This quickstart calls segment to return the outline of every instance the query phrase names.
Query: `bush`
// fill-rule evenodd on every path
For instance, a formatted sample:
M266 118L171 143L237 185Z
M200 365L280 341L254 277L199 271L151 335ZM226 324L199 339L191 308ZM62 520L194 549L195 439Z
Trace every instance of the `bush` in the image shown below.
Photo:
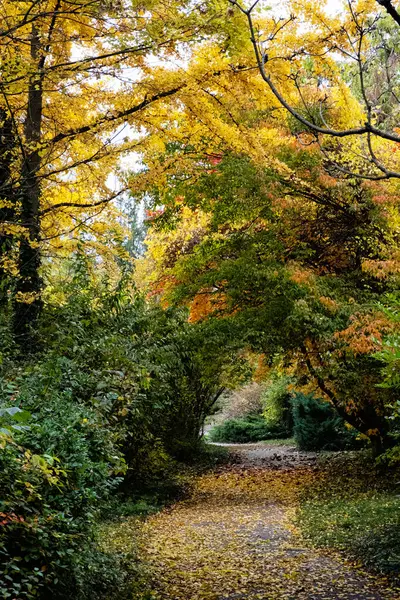
M213 428L210 432L209 437L213 442L228 443L248 443L277 438L281 438L286 437L286 432L281 428L276 428L270 427L263 417L259 415L249 415L245 419L231 419Z
M104 557L97 547L93 531L100 505L119 484L118 472L124 469L124 461L99 412L71 401L67 392L57 394L53 386L39 404L38 387L42 379L32 375L21 386L19 400L32 411L32 418L18 430L5 430L1 438L0 468L2 475L0 486L2 527L0 527L0 595L4 600L16 598L71 598L97 598L97 590L105 590L109 580L112 589L118 587L117 582L120 577L117 561L113 570L111 557ZM107 576L102 570L106 561L109 567ZM82 591L88 587L92 589L87 597Z
M287 436L291 436L293 431L293 424L292 401L293 395L289 388L291 380L288 376L280 376L269 381L265 390L262 396L263 411L263 415L271 428L281 428Z
M294 437L298 447L302 450L336 450L349 449L356 446L356 432L347 428L343 420L329 403L316 398L312 394L306 395L298 393L294 396L293 403Z

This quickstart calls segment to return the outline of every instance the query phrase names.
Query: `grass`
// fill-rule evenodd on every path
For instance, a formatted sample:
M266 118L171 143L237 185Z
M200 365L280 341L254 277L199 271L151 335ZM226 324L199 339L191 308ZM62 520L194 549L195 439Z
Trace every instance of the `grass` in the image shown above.
M393 472L387 473L379 472L372 461L367 458L365 453L346 453L333 457L327 458L321 472L304 491L298 515L298 522L305 537L315 546L329 547L343 551L365 566L386 574L391 574L399 583L400 571L400 485L395 485L394 481L399 481L399 475Z

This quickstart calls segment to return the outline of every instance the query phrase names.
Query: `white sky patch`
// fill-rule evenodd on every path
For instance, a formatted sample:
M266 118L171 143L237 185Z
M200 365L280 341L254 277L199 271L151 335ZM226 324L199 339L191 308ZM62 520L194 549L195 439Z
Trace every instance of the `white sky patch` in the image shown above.
M327 0L326 7L330 14L334 15L342 11L346 3L342 0Z

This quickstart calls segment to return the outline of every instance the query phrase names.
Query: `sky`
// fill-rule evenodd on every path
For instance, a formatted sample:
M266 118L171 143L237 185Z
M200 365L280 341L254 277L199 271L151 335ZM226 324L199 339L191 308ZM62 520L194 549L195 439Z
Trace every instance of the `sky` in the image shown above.
M327 6L329 10L335 13L340 11L342 8L343 4L343 0L328 0L327 2Z

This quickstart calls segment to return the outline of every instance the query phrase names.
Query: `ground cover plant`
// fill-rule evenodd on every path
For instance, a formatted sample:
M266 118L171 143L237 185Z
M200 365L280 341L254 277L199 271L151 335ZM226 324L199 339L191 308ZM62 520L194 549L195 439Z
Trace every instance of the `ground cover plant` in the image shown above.
M212 442L233 443L246 443L257 442L262 440L275 439L279 437L285 437L288 433L278 427L272 428L261 415L250 415L244 418L228 420L213 428L210 432L208 437Z
M399 515L398 472L379 469L365 453L357 456L353 452L335 457L330 457L323 466L319 477L303 490L303 495L298 514L298 522L305 537L317 546L339 549L359 563L371 569L390 576L399 582L398 576L400 567L399 540Z

